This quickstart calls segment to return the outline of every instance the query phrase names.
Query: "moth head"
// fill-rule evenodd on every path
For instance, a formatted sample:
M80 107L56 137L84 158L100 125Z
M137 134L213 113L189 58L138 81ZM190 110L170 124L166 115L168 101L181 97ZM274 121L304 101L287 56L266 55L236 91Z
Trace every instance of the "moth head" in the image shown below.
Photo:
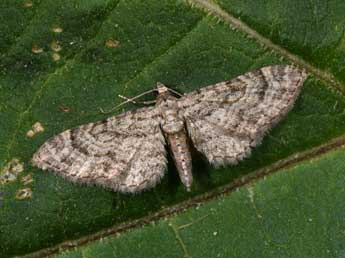
M159 82L158 81L156 87L159 94L161 94L169 91L169 89L163 84Z

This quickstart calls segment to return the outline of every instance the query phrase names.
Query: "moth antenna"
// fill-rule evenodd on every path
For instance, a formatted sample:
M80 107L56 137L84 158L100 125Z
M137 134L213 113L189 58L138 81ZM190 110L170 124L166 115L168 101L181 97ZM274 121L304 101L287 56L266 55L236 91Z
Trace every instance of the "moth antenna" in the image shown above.
M168 90L177 95L181 97L184 95L182 94L177 91L167 87Z
M141 101L139 102L134 100L121 95L118 95L120 98L128 101L134 104L141 104L148 105L156 103L156 100L146 101Z
M127 98L120 95L118 96L121 98L126 99L126 100L113 108L109 110L105 110L101 108L100 107L100 112L104 114L112 113L113 112L117 109L125 104L130 103L128 102L137 103L134 100L139 98L152 92L158 91L156 90L158 89L154 89L147 91L140 94L132 98Z

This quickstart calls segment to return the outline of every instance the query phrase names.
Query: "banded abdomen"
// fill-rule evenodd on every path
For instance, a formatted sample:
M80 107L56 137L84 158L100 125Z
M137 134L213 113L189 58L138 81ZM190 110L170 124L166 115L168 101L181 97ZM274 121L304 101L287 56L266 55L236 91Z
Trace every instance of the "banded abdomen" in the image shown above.
M185 128L182 129L182 130L176 133L170 134L165 134L172 153L175 164L182 182L186 187L188 191L189 191L193 181L192 172L192 163L191 154L189 148L187 136Z
M168 143L178 172L182 182L186 187L189 191L193 181L192 174L192 163L190 150L189 148L187 135L183 119L178 116L178 109L175 96L174 98L164 85L159 85L158 92L159 90L159 95L157 99L157 105L160 110L162 118L161 127L163 131Z

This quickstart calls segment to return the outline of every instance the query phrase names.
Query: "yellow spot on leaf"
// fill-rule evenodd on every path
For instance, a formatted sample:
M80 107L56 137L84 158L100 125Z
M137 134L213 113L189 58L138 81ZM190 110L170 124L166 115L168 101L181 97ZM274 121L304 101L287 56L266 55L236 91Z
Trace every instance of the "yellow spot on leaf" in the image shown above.
M27 185L33 182L33 179L31 175L29 174L25 176L24 175L21 179L21 183L22 181L23 185Z
M32 127L32 129L33 129L35 133L42 132L44 131L44 128L40 122L36 122Z
M62 50L62 48L59 42L57 41L53 41L50 46L53 51L58 52L61 50Z
M59 106L59 110L65 113L66 113L70 112L70 108L65 106L62 104Z
M52 28L52 31L56 33L60 33L64 31L63 30L60 26L56 25L55 24Z
M44 128L40 122L36 122L32 127L27 133L26 135L29 137L33 137L36 134L40 132L43 132L44 130Z
M56 53L53 53L52 55L52 59L55 61L57 61L61 59L61 58L60 54Z
M43 49L37 45L33 45L31 51L32 49L32 52L36 54L44 52L43 51Z
M33 6L33 2L30 0L25 0L24 3L24 7L29 8Z
M8 162L5 166L0 172L0 184L4 184L15 181L20 173L24 170L24 167L22 162L21 162L17 159L12 159L12 160Z
M115 48L119 47L120 43L119 41L112 39L107 39L105 45L109 48Z
M32 192L31 188L22 188L24 189L19 189L16 193L16 199L21 200L28 199L32 197Z
M35 135L34 131L30 129L27 133L26 135L29 137L33 137Z

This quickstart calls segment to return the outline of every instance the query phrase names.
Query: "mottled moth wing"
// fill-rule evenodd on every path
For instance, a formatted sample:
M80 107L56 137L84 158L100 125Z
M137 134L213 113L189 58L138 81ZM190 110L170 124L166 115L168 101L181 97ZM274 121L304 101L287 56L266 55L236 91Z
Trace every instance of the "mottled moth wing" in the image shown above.
M281 119L292 108L293 104L299 93L305 79L307 75L302 70L286 65L277 65L262 68L256 71L245 74L231 80L215 84L187 94L179 100L178 105L180 109L180 116L184 117L189 134L197 150L204 154L211 164L216 166L228 164L235 164L250 154L251 148L260 143L265 133Z
M83 125L73 129L67 130L44 143L34 155L33 159L33 163L40 168L52 170L58 174L72 181L105 186L121 192L136 192L150 188L157 184L163 176L166 168L166 159L165 140L159 127L160 119L159 115L155 107L149 107L127 112L120 115L111 117L103 121Z

